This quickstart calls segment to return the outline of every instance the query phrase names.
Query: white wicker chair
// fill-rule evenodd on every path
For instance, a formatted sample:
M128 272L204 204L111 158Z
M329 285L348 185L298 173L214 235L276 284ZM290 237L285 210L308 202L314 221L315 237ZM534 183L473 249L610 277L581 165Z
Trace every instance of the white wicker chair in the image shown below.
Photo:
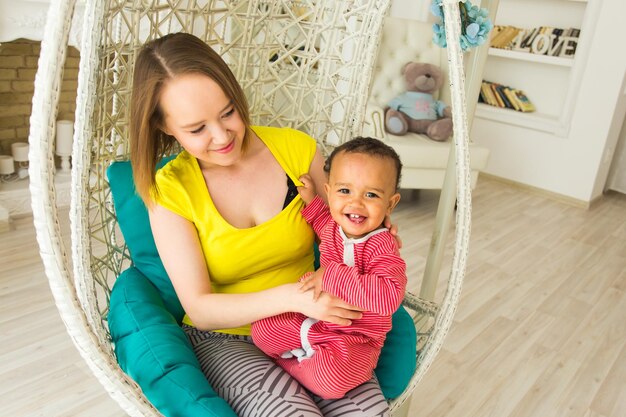
M71 257L62 240L55 200L54 135L62 67L75 0L52 0L49 12L35 85L30 136L30 179L34 222L43 262L57 306L73 341L93 372L110 394L130 416L159 415L158 411L146 400L138 386L120 369L114 356L106 321L108 295L115 279L131 262L118 227L105 174L106 169L113 161L127 158L128 105L133 64L138 47L145 41L171 32L186 31L198 35L219 52L231 66L248 95L253 121L258 124L288 126L303 130L315 137L326 152L333 146L361 133L369 83L383 20L390 0L287 1L253 0L246 1L178 0L90 0L86 5L81 47L81 58L73 151L71 217ZM407 294L405 304L414 314L422 335L416 372L403 395L390 403L394 416L406 414L411 393L434 359L451 324L465 270L470 224L470 182L462 55L457 40L460 33L458 5L455 0L445 1L455 135L457 198L456 241L451 272L443 299L437 304Z

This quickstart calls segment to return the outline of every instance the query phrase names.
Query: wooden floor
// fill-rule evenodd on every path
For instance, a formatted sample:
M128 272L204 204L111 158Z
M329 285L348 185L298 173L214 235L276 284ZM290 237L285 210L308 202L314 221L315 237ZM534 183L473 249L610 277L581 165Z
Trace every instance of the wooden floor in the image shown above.
M474 195L472 236L467 276L453 327L438 358L414 394L410 416L419 417L626 417L626 195L610 194L589 210L573 207L482 177ZM125 415L89 372L71 343L56 311L43 271L30 218L14 221L11 231L0 235L0 416L20 417L25 416L120 416ZM399 225L404 244L402 252L408 263L412 287L416 287L423 268L433 222L437 193L423 192L415 198L403 201L393 219Z

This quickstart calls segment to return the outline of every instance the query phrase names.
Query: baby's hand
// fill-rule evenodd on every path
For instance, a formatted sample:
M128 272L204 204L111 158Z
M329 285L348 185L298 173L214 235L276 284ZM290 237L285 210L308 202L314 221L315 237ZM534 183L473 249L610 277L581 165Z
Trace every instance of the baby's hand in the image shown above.
M316 194L315 184L314 183L311 176L308 174L304 174L298 179L304 184L297 188L300 195L305 204L309 204L314 198Z
M314 290L313 300L316 302L322 292L323 277L325 269L322 265L317 271L307 273L300 278L301 285L299 289L300 292L305 292L311 289L315 289Z

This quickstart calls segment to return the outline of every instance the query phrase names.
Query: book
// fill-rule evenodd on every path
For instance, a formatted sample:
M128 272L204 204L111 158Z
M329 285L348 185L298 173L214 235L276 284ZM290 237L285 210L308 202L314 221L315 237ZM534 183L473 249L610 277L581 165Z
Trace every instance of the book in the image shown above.
M495 88L498 95L501 99L503 102L505 107L511 109L515 110L514 106L510 101L506 94L505 94L504 90L506 87L500 84L495 84Z
M511 104L513 109L517 111L521 111L521 107L519 105L512 89L508 87L505 86L502 90L503 92L509 100Z
M534 38L538 32L538 28L536 27L527 31L525 36L520 45L520 48L525 49L530 47Z
M507 108L515 111L524 112L532 112L536 110L534 105L528 98L523 91L497 83L483 80L481 86L481 90L479 96L479 101L492 106L502 108Z
M505 49L510 49L513 41L518 34L522 30L512 26L506 26L491 38L491 46L496 48Z
M564 32L564 29L558 28L554 28L552 32L553 37L551 46L548 50L548 55L553 56L559 56L561 51L564 40L562 36Z
M490 83L489 86L490 89L493 94L493 96L496 100L497 106L500 107L506 107L504 104L504 102L498 93L497 89L496 91L496 86L494 83Z
M536 109L534 105L530 101L523 91L515 89L514 92L516 98L519 105L520 105L522 113L523 112L534 112Z
M508 49L516 50L520 50L521 49L520 45L522 44L524 37L525 39L526 34L525 30L521 29L514 38L509 45Z
M553 28L545 26L541 26L531 45L531 52L537 54L546 55L552 43L551 35Z
M577 41L572 43L572 47L568 49L564 55L573 57L576 51L577 43ZM579 38L580 34L580 29L575 28L571 28L570 38Z
M499 25L495 25L492 30L489 37L490 45L491 47L495 47L494 45L496 44L499 34L504 30L505 26Z
M485 103L486 104L490 104L487 97L484 86L484 81L481 85L481 87L479 95L479 102Z
M481 85L481 91L484 97L486 103L493 106L498 106L498 104L489 85L489 82L483 81Z

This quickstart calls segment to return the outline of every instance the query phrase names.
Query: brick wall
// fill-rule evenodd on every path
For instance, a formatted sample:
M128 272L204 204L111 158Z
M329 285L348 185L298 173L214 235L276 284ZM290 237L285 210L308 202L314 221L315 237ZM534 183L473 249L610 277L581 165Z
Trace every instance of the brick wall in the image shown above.
M0 44L0 154L11 155L11 143L19 141L27 141L29 132L29 120L31 111L35 77L40 50L40 42L21 39ZM79 52L71 46L67 53L57 119L73 120L74 118L79 58Z

